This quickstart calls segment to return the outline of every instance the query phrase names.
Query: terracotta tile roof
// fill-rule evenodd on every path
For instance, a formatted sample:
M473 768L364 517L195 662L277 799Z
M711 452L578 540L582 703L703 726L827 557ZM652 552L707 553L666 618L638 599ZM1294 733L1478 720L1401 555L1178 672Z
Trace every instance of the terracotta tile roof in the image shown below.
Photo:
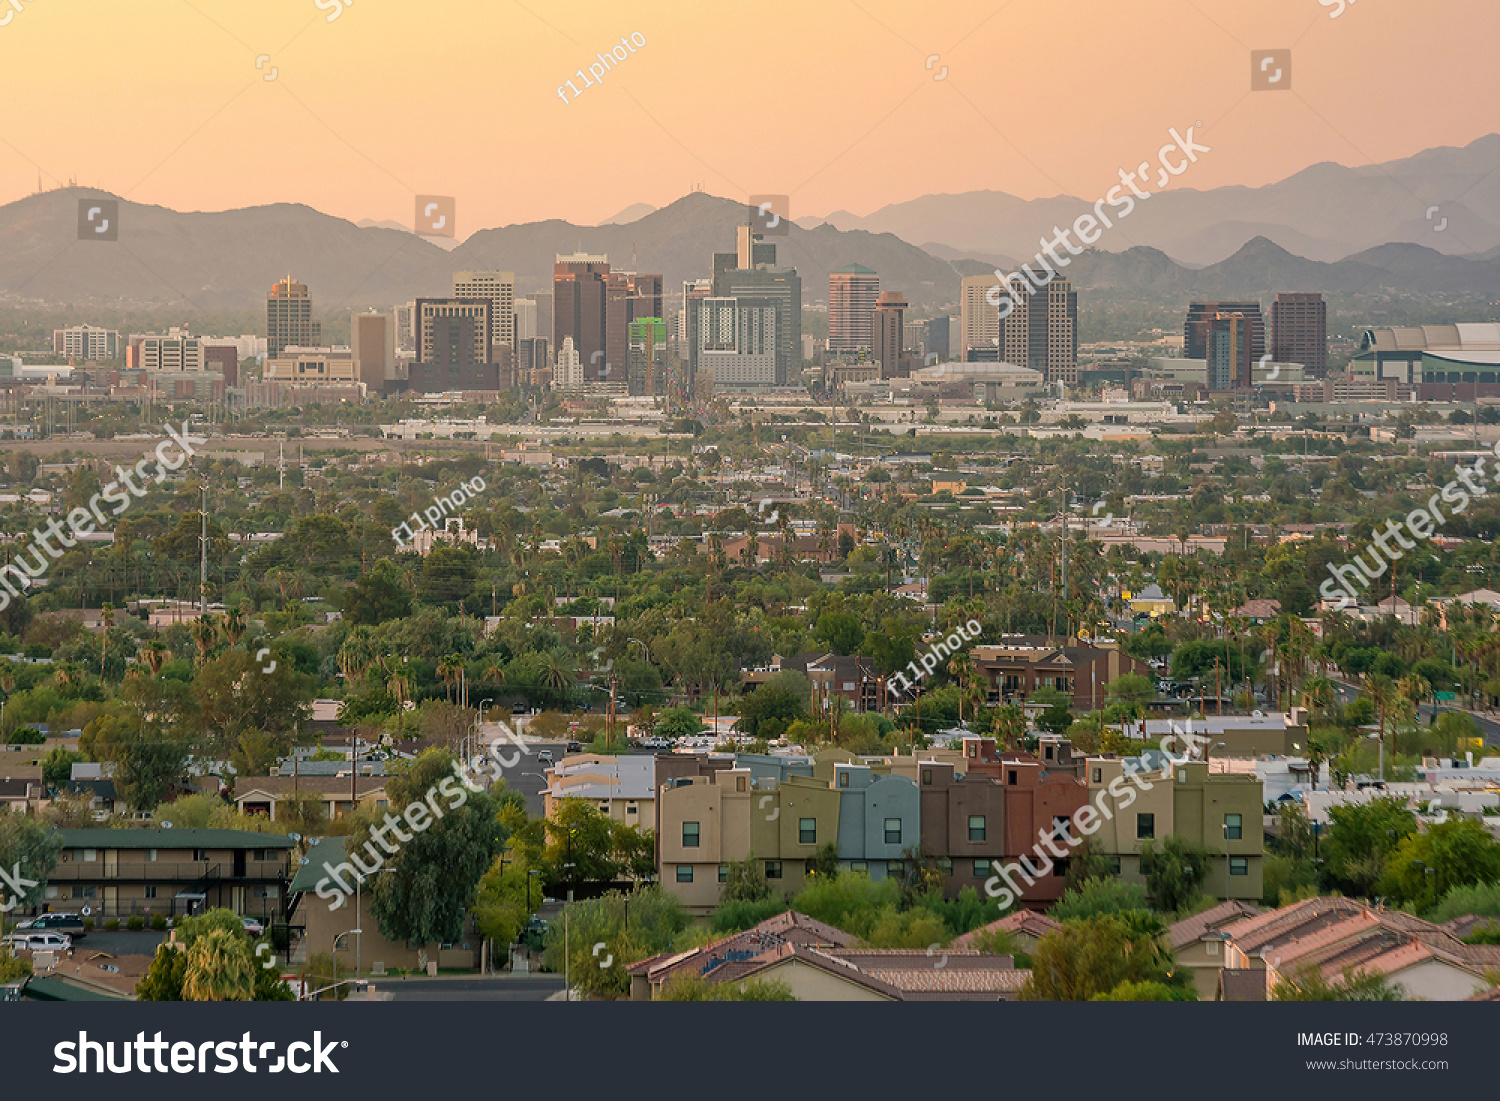
M915 969L882 970L874 974L901 991L905 1000L949 1000L955 995L977 997L983 1000L1013 1000L1031 974L1031 970L1003 969L951 969L919 968Z
M1170 925L1168 931L1172 947L1175 951L1199 940L1207 933L1244 918L1258 915L1264 912L1258 907L1239 900L1229 900Z
M1319 897L1260 914L1223 926L1221 930L1229 936L1237 948L1251 956L1257 955L1264 948L1293 938L1300 932L1306 934L1348 914L1362 912L1367 908L1352 900L1338 897Z
M1060 923L1044 914L1023 910L1013 912L998 920L964 934L950 942L949 951L956 949L969 949L982 934L994 932L1022 933L1040 938L1061 927Z
M983 954L976 950L950 947L922 950L892 949L825 949L827 953L852 963L866 971L873 972L920 969L935 970L1014 970L1013 956Z

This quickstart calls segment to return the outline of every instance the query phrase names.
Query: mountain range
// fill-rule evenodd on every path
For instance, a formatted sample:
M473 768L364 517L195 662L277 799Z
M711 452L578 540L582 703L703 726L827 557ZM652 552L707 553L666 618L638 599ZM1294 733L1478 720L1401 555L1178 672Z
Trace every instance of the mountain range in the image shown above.
M272 283L288 274L311 286L316 311L325 316L447 293L455 270L514 270L519 294L548 290L557 253L605 253L616 267L663 274L667 293L675 298L684 280L710 274L712 252L732 250L745 205L696 191L658 210L636 203L598 226L551 220L480 230L461 242L418 236L396 222L350 222L294 203L190 214L133 203L92 190L69 188L35 194L0 207L0 304L259 310ZM1101 307L1177 311L1191 298L1262 299L1279 290L1321 290L1339 307L1370 316L1396 306L1423 314L1438 306L1490 312L1500 293L1500 136L1492 134L1461 149L1435 149L1400 162L1360 169L1321 164L1268 187L1162 192L1144 201L1094 248L1074 259L1066 274ZM856 262L880 273L882 289L900 291L917 311L954 310L961 276L1016 266L1013 257L1031 257L1043 232L1077 217L1083 202L1069 197L1027 201L992 192L922 197L861 218L840 214L788 224L786 236L774 238L780 264L798 268L808 305L826 299L828 272ZM112 198L120 203L118 241L78 240L78 203L83 199Z

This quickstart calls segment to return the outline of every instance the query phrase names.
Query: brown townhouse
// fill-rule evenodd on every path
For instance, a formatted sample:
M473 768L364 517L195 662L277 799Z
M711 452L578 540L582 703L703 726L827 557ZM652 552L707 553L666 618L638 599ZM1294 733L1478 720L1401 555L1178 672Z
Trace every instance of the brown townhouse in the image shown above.
M1108 684L1122 674L1135 673L1154 678L1151 668L1112 646L1099 647L1067 644L1044 636L1008 636L1001 644L975 646L970 651L975 671L989 686L990 704L1021 703L1041 687L1055 688L1069 694L1074 711L1091 711L1103 706Z

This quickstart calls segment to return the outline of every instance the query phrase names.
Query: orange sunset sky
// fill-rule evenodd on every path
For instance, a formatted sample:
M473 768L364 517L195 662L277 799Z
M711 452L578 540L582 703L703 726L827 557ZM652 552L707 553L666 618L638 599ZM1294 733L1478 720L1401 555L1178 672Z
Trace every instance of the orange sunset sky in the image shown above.
M1024 197L1102 194L1121 168L1153 156L1169 128L1203 122L1197 138L1213 148L1175 187L1270 183L1320 161L1360 164L1395 159L1435 145L1461 145L1500 128L1500 67L1493 62L1500 12L1496 0L1350 0L1338 18L1318 0L967 0L963 2L619 0L24 0L0 0L0 91L0 203L73 179L138 201L194 211L298 201L335 215L410 222L416 192L456 196L460 237L489 226L555 217L590 225L637 201L662 206L695 187L739 200L753 193L790 193L794 217L846 209L859 214L927 193L993 189ZM557 87L633 31L647 42L600 82L564 104ZM1250 93L1250 49L1292 48L1291 90Z

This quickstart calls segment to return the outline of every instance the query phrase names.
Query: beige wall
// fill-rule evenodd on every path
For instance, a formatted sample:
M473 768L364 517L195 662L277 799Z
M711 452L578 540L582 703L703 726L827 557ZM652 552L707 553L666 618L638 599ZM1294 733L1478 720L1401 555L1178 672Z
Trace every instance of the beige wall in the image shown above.
M847 980L793 958L789 959L757 973L757 978L784 981L791 989L793 994L801 1001L891 1001L895 999L856 983Z

